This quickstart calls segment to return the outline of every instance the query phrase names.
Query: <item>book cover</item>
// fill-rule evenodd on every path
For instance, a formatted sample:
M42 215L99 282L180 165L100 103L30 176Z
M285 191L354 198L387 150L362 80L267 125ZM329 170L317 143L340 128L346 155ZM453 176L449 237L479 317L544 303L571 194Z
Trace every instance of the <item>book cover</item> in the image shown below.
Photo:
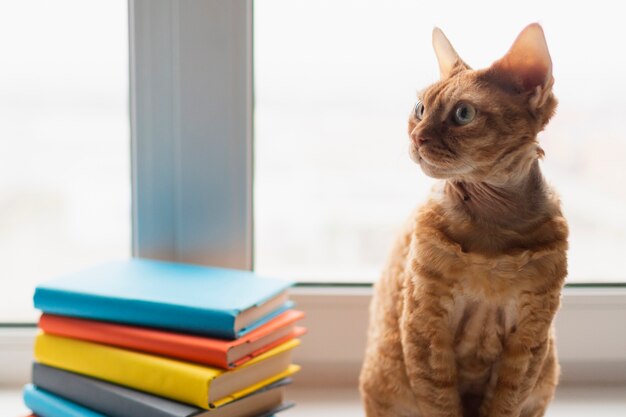
M108 417L96 412L36 387L31 384L24 386L23 395L24 403L33 413L41 417Z
M238 366L287 341L301 336L305 332L303 328L295 327L295 322L303 318L305 313L293 310L288 310L256 329L234 341L206 337L112 323L47 314L43 314L39 321L39 327L46 333L121 347L223 368L231 368Z
M31 384L24 386L23 395L24 403L34 413L26 417L111 417L94 411ZM284 403L271 410L254 415L254 417L274 417L275 414L286 409L293 407L294 403ZM123 417L136 417L134 414L130 414ZM211 412L205 414L210 417ZM204 416L201 413L198 417Z
M41 333L37 337L35 343L35 359L40 363L100 379L206 409L217 407L242 397L262 387L291 375L299 370L298 366L290 365L292 349L300 343L298 339L291 340L251 360L242 366L230 371L119 348L115 347Z
M286 290L293 283L260 277L252 272L140 259L112 262L56 279L38 286L34 295L34 307L47 313L137 325L207 335L219 338L235 339L245 334L291 307L287 299Z
M221 416L236 417L276 413L283 403L284 397L284 389L292 380L284 379L272 384L238 400L206 412L202 409L120 386L89 377L40 364L34 362L33 366L32 381L35 386L95 411L102 413L110 417L200 417Z

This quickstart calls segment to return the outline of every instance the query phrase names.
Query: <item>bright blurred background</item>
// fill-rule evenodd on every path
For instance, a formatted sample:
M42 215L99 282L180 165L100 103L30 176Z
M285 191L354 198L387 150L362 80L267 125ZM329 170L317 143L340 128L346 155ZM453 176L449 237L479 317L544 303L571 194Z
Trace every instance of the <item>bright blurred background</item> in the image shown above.
M364 283L376 281L395 234L413 207L424 201L432 182L407 157L406 119L413 106L416 91L437 79L437 66L429 41L433 25L441 26L465 60L475 67L487 66L505 52L523 26L536 20L543 24L554 62L555 91L561 102L558 113L541 139L547 155L543 165L544 173L560 192L571 227L570 282L626 282L620 259L626 251L626 127L622 115L626 94L626 56L621 51L621 40L626 39L622 5L607 1L567 4L527 1L522 8L495 1L451 2L344 0L257 0L254 5L255 133L255 269L262 273L309 282ZM0 323L34 320L31 298L35 282L101 261L130 256L130 157L128 100L128 30L126 1L29 0L3 1L0 22L0 246Z
M0 160L0 322L33 321L32 296L36 283L60 274L106 260L130 256L130 157L128 99L128 41L127 2L122 0L93 1L73 0L26 0L22 1L3 1L0 16Z
M440 25L464 60L475 68L486 67L505 53L523 27L536 20L543 25L553 60L556 94L560 101L558 113L540 139L547 155L542 165L546 178L559 190L571 229L568 283L626 282L622 259L626 252L626 126L622 113L626 107L626 55L622 52L626 31L623 3L607 1L561 3L530 0L517 8L511 2L476 0L439 2L410 0L381 1L365 0L262 0L254 3L255 81L255 266L260 272L314 282L371 282L377 279L395 234L413 208L425 200L432 183L408 157L407 117L414 104L417 91L438 79L437 64L430 43L432 27Z

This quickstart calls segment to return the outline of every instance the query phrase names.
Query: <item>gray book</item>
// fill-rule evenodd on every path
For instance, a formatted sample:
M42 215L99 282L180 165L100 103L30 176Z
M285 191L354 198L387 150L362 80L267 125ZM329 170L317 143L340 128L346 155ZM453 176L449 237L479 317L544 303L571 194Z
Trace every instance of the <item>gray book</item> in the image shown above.
M269 417L280 411L292 407L293 403L284 403L284 389L292 381L287 378L267 386L249 395L217 408L208 411L190 405L177 402L96 379L51 367L34 362L32 376L33 384L40 388L83 406L111 417L250 417Z

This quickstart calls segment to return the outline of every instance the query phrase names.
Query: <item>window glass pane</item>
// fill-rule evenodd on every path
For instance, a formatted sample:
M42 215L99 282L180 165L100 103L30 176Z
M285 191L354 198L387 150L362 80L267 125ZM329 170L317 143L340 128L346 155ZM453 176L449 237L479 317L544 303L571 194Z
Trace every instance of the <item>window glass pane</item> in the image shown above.
M17 322L33 320L32 293L36 283L55 275L108 259L128 256L130 252L130 195L129 152L127 2L122 0L89 2L79 0L27 1L4 2L0 20L0 50L3 54L0 69L0 322Z
M430 43L432 26L441 26L466 62L476 68L485 67L505 53L521 29L530 22L539 21L544 27L554 63L555 91L560 103L557 115L539 138L547 154L542 166L547 179L559 190L571 229L570 282L625 282L626 278L621 259L626 251L626 124L622 123L626 89L626 55L621 52L626 34L621 4L609 1L568 3L566 12L561 3L530 0L521 8L499 1L452 2L339 0L316 1L292 0L264 0L255 2L255 265L260 272L292 277L305 281L376 281L396 232L413 208L425 200L432 181L409 159L406 121L418 90L436 80L439 72Z

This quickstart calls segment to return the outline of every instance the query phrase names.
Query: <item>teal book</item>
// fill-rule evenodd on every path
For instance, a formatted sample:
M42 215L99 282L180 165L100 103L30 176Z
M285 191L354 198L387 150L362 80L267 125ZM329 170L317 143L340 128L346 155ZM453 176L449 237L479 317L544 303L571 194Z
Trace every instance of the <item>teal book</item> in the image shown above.
M40 285L36 289L34 296L34 307L47 313L144 326L205 335L218 338L237 339L293 306L288 300L287 291L292 282L261 277L254 272L141 259L132 259L108 263L65 276Z
M108 417L79 405L29 384L24 387L23 394L24 403L31 411L39 417Z

